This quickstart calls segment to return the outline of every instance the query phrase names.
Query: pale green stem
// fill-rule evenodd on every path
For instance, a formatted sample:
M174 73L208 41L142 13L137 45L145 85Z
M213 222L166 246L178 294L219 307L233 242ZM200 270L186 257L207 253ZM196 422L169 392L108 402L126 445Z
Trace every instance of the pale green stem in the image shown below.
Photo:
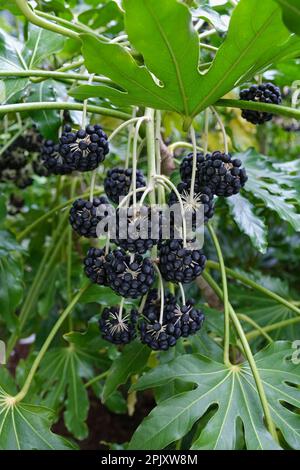
M148 121L146 123L146 132L147 154L147 170L148 184L152 183L156 173L156 168L155 145L155 141L154 118L154 110L150 108L146 108L145 113L145 117L148 117ZM150 201L152 205L156 203L155 193L153 190L150 194Z
M220 269L221 273L223 290L224 310L224 364L229 367L231 366L229 355L230 339L230 326L229 303L228 290L224 259L220 245L216 234L211 224L208 222L208 228L216 250L220 265Z
M6 143L2 148L1 146L0 153L0 157L14 142L29 126L28 122L27 124L21 127Z
M159 322L162 327L163 324L164 306L164 292L163 279L159 269L155 263L153 263L153 265L157 273L159 279L160 291L160 313Z
M218 48L211 45L199 42L199 46L202 48L212 51L216 52L217 50L218 52Z
M300 316L298 316L298 317L286 319L264 327L260 327L259 330L256 326L255 328L257 329L246 334L247 339L250 340L255 338L260 335L264 335L268 332L269 332L282 328L295 324L296 324L300 322Z
M252 110L265 112L277 115L280 115L288 117L292 117L299 120L300 118L300 110L284 106L273 104L264 103L251 101L238 100L228 99L221 99L214 103L214 106L227 107Z
M226 132L225 127L220 116L216 110L214 109L216 108L211 107L211 109L217 120L220 126L223 137L224 145L224 151L227 155L228 153L228 138Z
M257 390L265 416L266 423L270 433L276 442L278 442L278 438L275 426L272 419L270 411L269 406L262 382L251 350L245 334L237 316L234 310L229 303L229 310L232 321L235 327L242 344L244 351L245 355L247 359L253 375L257 388ZM220 299L223 299L223 292L208 273L205 270L202 274L204 278L216 293Z
M139 118L136 124L133 141L132 165L132 180L133 202L133 207L135 211L137 203L137 198L136 194L137 190L136 185L137 160L137 151L139 134L140 126L142 125L143 121L147 121L150 119L146 116L144 116Z
M168 146L168 151L169 149L170 153L174 154L174 151L178 148L184 148L193 149L193 145L190 143L182 141L178 141L173 143ZM196 148L198 151L202 151L203 150L202 147L198 146L196 146Z
M205 115L204 130L204 150L203 148L204 155L206 155L208 151L208 143L209 125L209 109L208 107L205 111Z
M182 283L179 282L178 284L180 289L182 301L183 305L186 305L186 301L184 289Z
M79 195L81 196L76 196L58 205L49 211L44 214L27 227L23 231L16 235L17 242L25 238L24 237L40 224L46 220L47 220L52 216L58 211L65 208L71 204L79 197L84 198L88 196L89 195L89 191ZM103 187L102 187L95 191L94 190L94 195L98 195L102 193L103 191Z
M128 139L126 151L125 168L126 169L128 169L129 165L130 158L131 152L131 145L134 133L134 123L132 123L129 125L128 134ZM136 117L137 111L137 107L134 107L132 113L132 119L135 119Z
M261 292L265 295L269 297L293 311L299 315L300 315L300 310L297 306L273 292L245 276L245 275L238 273L232 270L233 269L226 268L226 272L228 276L240 281L244 284L252 288ZM207 267L215 269L220 270L220 266L219 263L209 260L207 263Z
M74 29L80 32L87 33L94 35L95 35L95 31L90 28L87 26L79 22L74 23L57 16L38 10L35 10L35 13L40 17L54 21L61 24L66 26L69 29ZM101 40L108 40L104 37L106 36L101 36Z
M44 29L49 30L62 35L75 39L79 41L80 37L79 34L69 29L51 22L47 20L43 19L35 14L34 12L29 6L28 2L25 0L15 0L16 5L17 5L29 22L34 24Z
M130 118L130 119L124 122L116 128L108 138L109 142L111 142L114 137L121 131L128 126L139 121L142 118L138 117L133 117L135 118Z
M268 342L272 343L273 341L273 339L264 331L265 330L251 318L248 316L244 314L237 314L239 319L248 323L251 325L258 331L258 335L260 334L266 338ZM246 335L248 341L248 335Z
M195 131L193 125L191 125L190 128L190 132L192 143L193 152L192 167L191 183L190 190L189 201L192 206L194 195L195 184L197 168L197 151L196 138Z
M32 102L12 104L4 105L0 105L0 115L15 112L31 111L40 110L60 109L67 110L76 110L83 111L83 103L63 102L56 102ZM93 105L87 105L87 111L92 113L101 115L114 117L120 119L127 120L131 116L127 114L116 110Z
M36 372L41 362L51 343L65 320L71 312L80 299L82 295L89 286L88 284L80 290L59 317L57 321L50 332L47 338L35 359L33 363L29 373L21 390L14 398L15 403L22 401L24 399L28 392Z
M109 373L109 370L106 371L94 377L84 384L85 388L89 388L91 386L95 383L107 377Z

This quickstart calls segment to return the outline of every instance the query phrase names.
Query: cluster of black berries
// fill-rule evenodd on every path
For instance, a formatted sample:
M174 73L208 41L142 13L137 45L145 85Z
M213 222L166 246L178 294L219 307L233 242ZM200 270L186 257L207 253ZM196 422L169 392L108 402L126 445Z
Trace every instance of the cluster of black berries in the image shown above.
M132 185L132 169L114 168L110 170L109 169L104 181L104 189L107 196L114 204L119 204L122 199L130 192ZM136 189L142 188L146 186L146 182L142 171L137 169L136 174ZM137 191L137 201L142 197L142 192Z
M36 155L40 150L42 143L42 138L34 126L25 131L24 134L17 137L14 141L0 156L0 182L6 182L10 181L14 183L17 188L24 189L33 183L33 173L43 177L39 171L39 167L38 160Z
M240 98L241 100L273 104L279 105L282 101L280 89L276 86L271 83L264 83L259 85L253 85L249 88L245 89L240 92ZM264 112L251 110L242 110L242 117L246 119L247 121L256 125L264 123L271 120L273 116L271 113Z
M91 281L100 285L107 285L119 295L126 298L136 299L146 294L153 284L155 277L153 264L150 258L143 258L140 254L128 255L123 249L117 249L107 254L101 249L90 248L84 261L86 275L91 279Z
M99 321L99 325L101 333L103 338L115 344L126 344L133 340L136 336L136 325L138 317L138 313L136 309L132 309L129 314L126 314L126 310L123 308L112 306L104 309Z
M116 215L116 238L110 240L111 241L130 253L144 254L151 249L157 244L160 236L160 214L158 213L156 218L153 210L146 206L139 206L135 208L131 206L117 210Z
M87 125L85 129L81 129L73 132L70 124L66 124L58 143L56 143L51 140L45 140L41 154L41 160L50 173L55 174L68 174L74 171L84 172L95 170L105 158L109 151L107 136L102 129L100 125Z
M77 199L73 204L70 210L69 220L72 227L79 235L88 238L97 238L97 226L103 219L109 215L109 203L106 197L94 197L92 201L87 200L83 199ZM108 227L104 227L104 231L105 229Z
M205 157L201 152L197 156L197 167L196 174L195 193L200 187L200 192L207 193L207 187L211 190L212 194L219 196L228 197L238 193L245 184L247 180L246 170L242 166L241 160L232 158L231 154L223 153L219 151L214 151L216 152L206 154ZM186 183L190 183L190 176L192 172L192 154L190 154L183 159L180 168L181 177ZM213 215L213 211L211 209L208 213Z
M187 300L186 305L180 305L172 294L168 294L164 299L163 312L162 320L160 317L161 313L161 303L156 290L154 290L149 293L143 312L143 318L139 325L141 341L149 346L152 350L166 350L175 345L177 341L180 337L186 337L195 333L200 330L204 321L204 315L202 311L195 308L193 300Z
M202 251L192 246L193 242L188 243L186 248L183 244L183 240L177 239L172 240L166 240L161 243L159 250L159 268L164 279L171 282L178 283L178 282L185 283L189 283L196 279L204 270L206 262L206 258Z

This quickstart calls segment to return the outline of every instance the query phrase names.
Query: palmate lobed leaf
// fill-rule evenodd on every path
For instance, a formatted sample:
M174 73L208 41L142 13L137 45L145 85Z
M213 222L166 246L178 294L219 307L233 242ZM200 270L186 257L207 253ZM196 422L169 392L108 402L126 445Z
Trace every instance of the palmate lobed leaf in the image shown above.
M227 200L234 219L241 230L243 232L249 236L254 246L262 253L266 253L267 249L267 228L265 224L263 219L256 215L254 211L254 205L247 199L238 193Z
M51 432L50 428L53 421L53 412L49 409L43 406L37 406L21 402L16 404L11 403L11 396L7 394L5 390L0 385L0 449L5 450L69 450L75 447L65 439Z
M125 27L130 41L136 50L142 55L145 65L139 66L128 50L119 45L103 43L95 37L85 34L81 35L86 66L91 73L98 73L108 77L122 89L107 85L81 85L71 90L70 95L80 99L97 96L110 99L116 105L139 105L175 111L185 116L193 117L230 91L237 83L283 57L294 54L300 50L300 40L293 38L282 22L280 7L272 0L251 0L241 0L233 12L227 36L217 53L208 72L201 76L198 69L199 51L198 36L193 26L191 13L185 5L175 0L166 0L158 4L156 0L125 0L123 4L125 11Z
M229 450L235 448L237 438L236 429L238 419L242 420L244 428L244 438L248 449L272 450L280 448L265 427L263 413L254 380L248 362L229 369L222 364L197 354L186 354L165 365L160 366L142 377L134 388L138 390L166 385L176 379L195 384L196 388L179 394L160 403L142 423L136 431L129 445L129 449L162 449L184 436L212 405L217 405L217 410L210 418L200 435L193 444L192 449L222 449ZM300 415L284 407L284 403L300 408L300 390L294 386L300 384L299 366L291 362L290 357L293 351L290 342L277 342L255 355L255 359L264 386L273 420L290 446L296 449L300 449Z
M300 216L295 205L290 202L292 200L298 201L299 196L298 192L293 188L294 184L294 177L289 175L289 171L284 171L284 168L274 167L269 157L259 154L255 149L248 149L247 152L235 154L236 157L242 160L244 165L247 169L248 180L245 186L245 191L252 193L254 197L263 201L266 207L276 212L282 220L289 222L296 231L300 231ZM290 186L288 190L286 186Z

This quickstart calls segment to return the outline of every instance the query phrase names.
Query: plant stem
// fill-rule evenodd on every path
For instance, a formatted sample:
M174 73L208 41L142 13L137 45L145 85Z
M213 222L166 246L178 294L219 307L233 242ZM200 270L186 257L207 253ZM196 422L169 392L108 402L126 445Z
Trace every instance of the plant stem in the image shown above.
M160 313L159 322L162 327L163 323L164 307L164 289L162 276L158 267L155 263L153 264L156 271L159 279L160 291Z
M156 173L157 175L161 175L161 113L160 111L156 111L155 132L155 141L156 163ZM158 202L160 205L163 204L164 194L164 189L160 184L158 187Z
M216 47L205 43L199 42L199 46L202 48L212 51L216 52L217 50L218 52L218 48Z
M176 149L179 148L184 148L193 149L193 145L190 143L182 141L178 141L171 144L167 147L169 151L173 154ZM201 148L203 147L198 146L196 146L196 149L200 151L204 150Z
M58 205L44 214L33 222L33 223L26 227L23 231L16 235L17 242L23 239L29 233L41 223L48 219L58 211L67 207L79 197L83 198L89 195L89 191L84 193L79 196L76 196ZM103 191L103 187L100 187L98 190L94 191L94 195L98 195L102 193Z
M129 165L131 150L131 144L134 133L134 123L132 123L129 125L128 134L128 139L126 151L125 168L126 169L128 169ZM136 117L137 112L137 108L135 107L134 106L132 113L132 119L135 119Z
M126 127L139 121L140 117L134 117L124 122L119 126L115 129L109 137L108 139L110 143L114 137L123 129Z
M220 116L213 106L211 108L220 126L223 137L224 145L224 151L227 155L228 153L228 138L226 132L225 127Z
M258 332L258 334L260 334L266 338L268 342L272 343L273 341L273 339L264 331L265 330L251 318L248 316L244 314L237 314L239 319L248 323L252 325ZM247 340L249 339L247 334L246 333Z
M189 199L191 206L193 201L194 196L194 192L196 176L197 164L197 151L196 138L195 131L193 125L191 125L190 128L190 132L192 143L193 152L192 167L191 183L190 188L190 192Z
M33 10L29 6L27 0L15 0L16 5L17 5L29 22L34 24L40 27L71 38L78 40L80 40L79 34L69 29L59 25L52 23L49 21L41 18L35 14Z
M132 181L133 201L133 205L134 211L135 211L137 203L136 181L137 163L137 154L138 140L140 127L143 122L144 121L150 119L146 116L145 116L138 118L136 125L133 141L132 163Z
M53 238L53 242L46 250L32 284L29 290L26 298L21 310L19 317L19 321L18 330L14 332L8 342L7 349L7 357L9 357L25 325L32 308L35 303L37 299L41 288L44 282L52 268L55 260L65 240L66 231L63 233L57 233L57 237ZM53 249L54 242L57 242L55 248Z
M82 295L88 287L89 285L88 283L86 286L82 287L60 316L50 332L47 338L34 361L29 373L21 390L14 398L16 403L23 400L27 394L29 390L35 374L40 364L52 341L62 325L79 300Z
M83 111L83 103L60 102L56 102L36 102L20 103L4 105L0 105L0 114L4 114L14 112L18 112L40 110L60 109L65 110L76 110ZM96 114L101 114L101 115L114 117L120 119L126 120L130 118L130 115L119 111L98 106L92 105L87 105L87 111Z
M50 71L51 74L61 73L70 70L78 68L85 64L83 59L71 63L60 67L58 69L54 71ZM39 71L40 72L44 73L42 74L49 72L47 71L42 70L42 71L38 70L34 70L34 71L30 70L30 72L34 72L34 74L39 74L30 79L33 83L38 83L43 81L48 78L52 78L47 76L40 76ZM69 74L66 74L66 77L61 77L64 79L70 79ZM1 72L0 70L0 75L4 76L6 75L1 75L7 73L5 72ZM75 80L79 80L82 78L76 77ZM104 78L105 81L109 81L109 79ZM83 79L85 80L89 78L88 77ZM30 73L29 76L33 76ZM27 72L28 72L28 70L24 71ZM14 73L12 72L7 72L10 73ZM22 73L23 71L19 71ZM51 77L55 78L55 76Z
M1 147L0 152L0 157L13 143L29 126L28 122L27 124L19 128L19 129L6 143L6 144Z
M274 104L263 103L251 101L238 100L228 99L221 99L214 103L214 106L221 107L229 107L242 109L246 109L265 112L277 115L280 115L288 117L293 117L299 120L300 118L300 110L293 108L288 107Z
M208 228L212 239L215 246L220 265L220 269L221 273L223 289L224 313L224 363L227 367L231 366L229 355L230 339L230 326L229 303L228 290L224 259L220 245L216 234L211 224L208 222Z
M260 335L264 335L268 332L270 332L287 326L295 324L300 322L300 316L298 316L298 317L286 319L264 327L257 328L257 326L255 327L256 329L246 334L247 339L250 340L255 338Z
M184 289L182 283L179 282L178 284L180 289L181 296L183 305L186 305L186 302Z
M257 290L293 311L299 315L300 315L300 309L290 302L280 296L245 276L245 275L236 272L231 269L226 268L226 272L228 276L240 281L244 284ZM209 260L207 263L207 267L210 268L220 270L220 264L216 262Z
M85 25L81 23L74 23L57 16L38 10L35 10L35 12L38 16L39 17L45 18L56 22L66 26L69 29L74 29L80 32L87 33L94 35L95 35L95 31L92 30L92 29ZM101 36L101 39L108 40L103 36Z
M156 165L155 146L155 142L154 119L154 110L150 108L146 108L145 117L148 117L148 121L146 123L146 132L147 154L147 167L148 173L147 175L148 179L148 184L152 184L154 178L156 173ZM156 200L154 190L150 194L150 200L151 204L155 204Z
M278 438L275 426L272 419L270 411L269 406L265 393L263 385L251 350L245 334L237 316L234 310L229 303L229 310L232 321L235 327L242 344L244 351L246 357L248 361L250 367L257 387L257 391L259 396L264 413L267 427L270 433L276 442L278 442ZM216 293L220 299L223 299L223 293L222 291L210 275L205 271L202 274L204 278Z
M109 370L108 370L94 377L84 384L85 388L89 388L91 386L95 383L106 377L109 373Z

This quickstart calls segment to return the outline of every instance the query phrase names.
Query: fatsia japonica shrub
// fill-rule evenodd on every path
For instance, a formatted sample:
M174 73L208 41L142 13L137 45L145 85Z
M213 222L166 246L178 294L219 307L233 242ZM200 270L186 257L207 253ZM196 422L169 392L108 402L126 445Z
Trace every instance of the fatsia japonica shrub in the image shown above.
M56 449L99 448L100 440L106 448L199 450L206 449L300 449L300 364L298 352L300 336L299 264L300 228L299 199L299 65L300 55L299 4L293 1L259 0L219 1L141 0L65 2L15 0L1 4L0 57L0 116L0 226L0 449ZM127 418L130 426L119 432Z

